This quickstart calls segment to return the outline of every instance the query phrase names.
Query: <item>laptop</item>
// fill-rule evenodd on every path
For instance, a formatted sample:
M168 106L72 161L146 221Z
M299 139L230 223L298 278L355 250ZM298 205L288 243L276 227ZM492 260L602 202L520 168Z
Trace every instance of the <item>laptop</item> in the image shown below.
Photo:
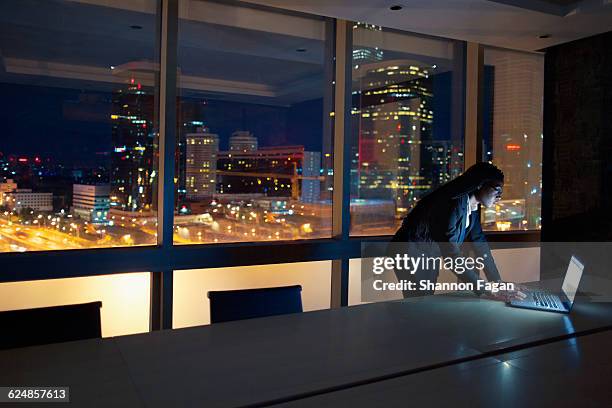
M522 300L512 300L508 305L515 307L532 309L562 313L569 313L572 307L579 284L583 273L584 267L583 263L574 256L572 256L563 282L560 295L553 294L547 291L541 290L536 290L522 291L528 296Z

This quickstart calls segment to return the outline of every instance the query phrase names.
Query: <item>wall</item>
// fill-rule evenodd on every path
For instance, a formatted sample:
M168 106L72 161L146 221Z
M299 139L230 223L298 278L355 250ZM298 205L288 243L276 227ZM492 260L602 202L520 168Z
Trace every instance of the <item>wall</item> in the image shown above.
M549 48L545 54L544 135L543 219L542 236L545 241L607 241L612 239L612 225L610 216L612 184L612 32Z

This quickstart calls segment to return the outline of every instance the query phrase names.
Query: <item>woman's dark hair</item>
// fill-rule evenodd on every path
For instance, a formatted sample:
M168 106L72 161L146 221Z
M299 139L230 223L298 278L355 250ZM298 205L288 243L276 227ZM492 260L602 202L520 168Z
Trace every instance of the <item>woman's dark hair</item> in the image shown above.
M490 183L504 182L504 174L499 168L492 164L487 162L480 162L473 165L469 168L461 175L447 184L452 188L451 192L453 192L452 197L454 198L460 195L473 192L479 189L485 184Z
M464 173L423 197L420 201L428 201L439 196L444 195L449 198L455 198L464 194L469 194L474 192L479 189L484 185L488 183L504 182L504 175L502 171L493 164L486 162L479 162L468 168Z
M428 221L435 210L434 205L443 201L451 200L465 194L470 194L476 191L486 184L491 183L504 182L504 175L502 171L491 163L484 162L480 162L467 169L464 173L435 190L422 197L404 220L403 225L412 229L412 239L426 241L429 236L429 228Z

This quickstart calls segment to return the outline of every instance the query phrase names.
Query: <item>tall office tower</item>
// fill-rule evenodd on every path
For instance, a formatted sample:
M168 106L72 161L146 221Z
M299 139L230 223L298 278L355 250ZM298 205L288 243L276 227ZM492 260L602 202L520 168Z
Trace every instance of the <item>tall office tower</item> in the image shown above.
M353 25L354 36L352 56L353 65L354 64L368 63L382 61L384 57L384 51L375 46L370 45L373 43L382 44L382 27L371 24L360 22L358 22ZM380 37L376 38L376 33L380 33Z
M111 116L112 122L112 142L114 147L111 153L111 209L132 212L140 212L152 210L153 192L156 175L154 169L155 134L153 126L154 112L154 95L132 77L128 81L127 87L113 91Z
M107 222L110 208L110 185L102 184L93 185L73 184L73 204L72 213L85 219L95 224L103 224Z
M247 194L277 197L290 197L295 200L303 200L310 203L320 201L321 167L321 153L305 151L304 146L276 146L274 147L263 147L256 151L248 152L225 151L219 153L217 170L219 176L218 193L223 194Z
M301 184L300 201L306 203L314 203L319 201L320 195L321 181L319 181L321 165L321 154L318 152L304 151L301 166L301 173L303 177Z
M453 153L451 141L424 141L422 151L423 159L422 174L426 179L431 181L431 187L434 189L451 180L452 155Z
M187 148L186 141L187 134L193 133L197 133L197 129L204 126L205 110L207 103L205 100L198 99L180 98L178 105L178 116L180 125L179 128L175 161L175 174L176 188L175 203L177 206L185 201L187 192L186 185L186 152Z
M257 138L252 135L249 131L236 131L232 133L229 139L229 150L243 153L256 151L258 148L258 143Z
M199 127L195 133L190 133L186 135L186 198L190 200L197 200L212 197L216 190L217 162L217 157L219 150L219 137L215 134L209 133L207 128Z
M356 198L392 200L395 204L398 216L405 215L418 199L432 187L432 181L422 175L422 141L432 139L433 111L433 102L432 68L410 60L392 60L358 65L353 68L353 89L360 90L353 93L353 129L358 132L356 136L358 151L353 153L352 197Z
M493 94L489 98L493 104L491 113L492 121L491 127L492 145L491 157L493 162L505 173L504 197L502 203L506 207L498 209L504 221L510 221L514 227L537 228L540 224L540 215L542 163L542 129L543 113L542 109L544 72L542 56L516 52L487 49L484 61L490 74L486 76Z

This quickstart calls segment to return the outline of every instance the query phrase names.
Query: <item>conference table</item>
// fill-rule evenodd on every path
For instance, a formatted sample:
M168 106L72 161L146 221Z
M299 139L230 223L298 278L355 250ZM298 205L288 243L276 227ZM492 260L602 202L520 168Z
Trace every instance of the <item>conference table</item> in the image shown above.
M274 404L307 404L309 399L341 397L347 393L404 380L418 386L427 376L440 375L448 384L461 369L475 379L456 383L476 394L483 388L495 370L520 368L512 357L533 349L603 334L612 327L612 303L579 298L570 315L507 307L504 303L461 294L449 294L442 296L434 296L208 325L188 328L0 351L0 386L69 386L72 406L144 406L148 407L185 406L225 407L230 406L260 406ZM510 367L499 363L510 359Z
M612 399L610 384L612 377L612 353L609 349L612 342L612 331L606 331L537 346L431 370L381 381L375 381L368 384L287 402L281 405L288 407L399 407L413 406L434 407L442 406L461 407L539 407L560 406L583 407L609 406Z

